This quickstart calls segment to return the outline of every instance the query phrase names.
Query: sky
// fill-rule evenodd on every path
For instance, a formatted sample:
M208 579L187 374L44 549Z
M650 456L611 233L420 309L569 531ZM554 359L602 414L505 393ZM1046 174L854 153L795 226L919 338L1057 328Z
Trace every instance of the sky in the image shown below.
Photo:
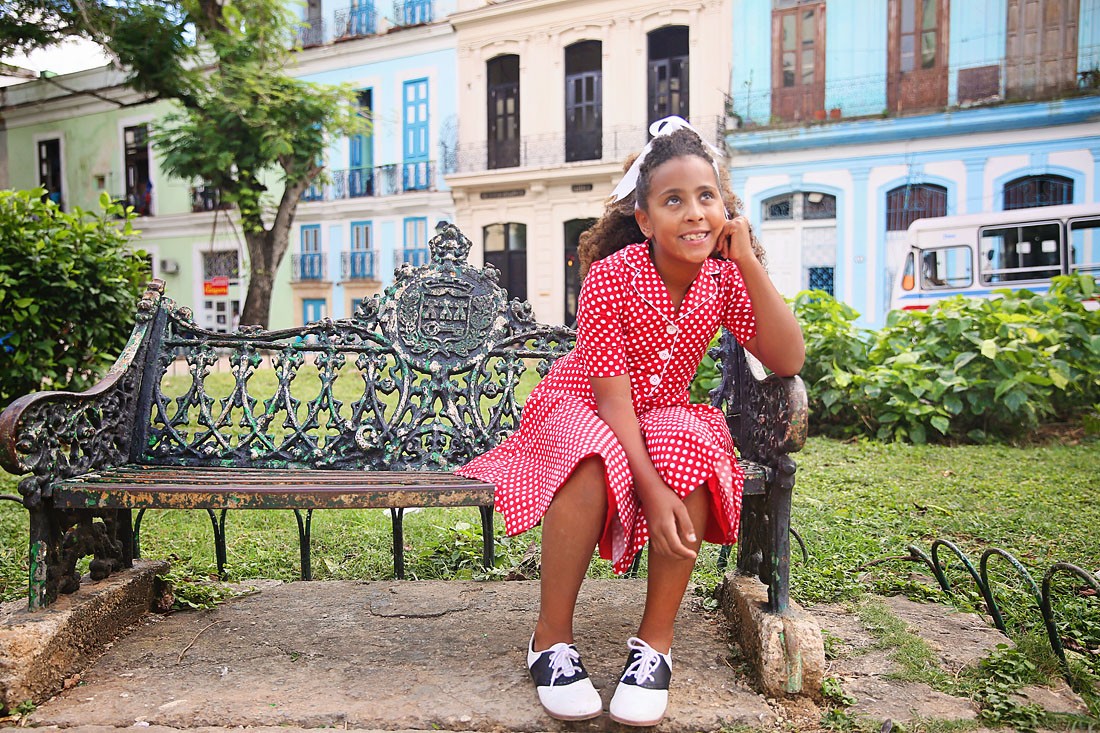
M59 74L65 74L106 65L109 60L97 45L82 39L72 39L49 49L32 52L29 56L17 55L3 59L3 62L36 72L49 71ZM0 86L20 83L23 79L8 77L0 77Z

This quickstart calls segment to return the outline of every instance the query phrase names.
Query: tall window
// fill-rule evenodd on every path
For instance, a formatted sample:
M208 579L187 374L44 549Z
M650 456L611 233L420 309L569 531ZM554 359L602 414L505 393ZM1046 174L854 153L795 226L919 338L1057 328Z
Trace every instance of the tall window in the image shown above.
M1007 95L1011 98L1043 98L1062 91L1074 89L1077 83L1078 35L1080 7L1079 0L1007 0L1007 14L1005 64Z
M404 144L403 171L403 190L427 190L430 185L428 79L418 79L405 82L403 86L404 98L403 132Z
M947 104L948 8L949 0L890 0L888 40L888 106L896 111L941 107Z
M373 175L373 140L372 135L369 131L364 134L354 134L349 139L349 162L348 181L349 195L353 197L374 196ZM357 92L358 115L370 120L372 114L372 90L367 89Z
M300 281L311 280L324 280L324 259L321 250L321 228L319 224L302 225L300 232L300 252L297 263L292 262L294 276Z
M564 223L564 262L565 266L564 279L565 289L564 316L563 320L566 325L573 325L576 319L578 301L581 282L578 248L580 235L596 223L595 218L569 220Z
M527 299L526 252L526 225L518 223L497 223L483 228L484 258L486 263L494 265L501 273L501 283L511 298Z
M147 124L124 128L124 162L126 181L126 200L128 205L133 206L136 213L145 216L152 215L152 184L150 176L150 160Z
M427 228L427 217L410 217L404 219L404 247L399 260L415 267L426 265L429 259Z
M787 193L764 200L763 208L762 238L768 243L770 268L773 281L782 294L791 297L801 290L818 289L834 295L837 242L836 225L836 197L822 192L810 191Z
M348 260L343 275L345 279L359 280L375 278L374 254L372 246L372 227L369 221L351 222L351 248L348 253Z
M1015 179L1005 184L1003 206L1004 210L1069 204L1073 203L1073 181L1066 177L1048 174L1048 175L1027 176Z
M825 71L825 2L799 3L790 8L791 2L780 2L779 9L773 10L772 35L773 62L772 69L772 114L784 120L801 120L811 118L815 112L824 111Z
M584 41L568 46L565 50L565 97L566 161L599 160L602 156L602 44L597 41Z
M905 231L915 221L922 218L947 216L947 191L945 187L931 184L911 184L891 189L886 195L887 231Z
M487 91L488 109L488 159L487 164L489 169L515 167L520 165L520 114L519 57L515 55L502 55L487 62L488 87Z
M357 36L370 35L376 33L376 24L373 0L351 0L347 18L346 36Z
M38 161L39 185L46 190L44 197L51 200L60 207L63 203L62 179L61 170L61 144L59 138L38 141Z
M669 26L647 33L648 61L648 97L649 123L670 115L678 115L685 118L689 118L689 59L688 28L684 26Z

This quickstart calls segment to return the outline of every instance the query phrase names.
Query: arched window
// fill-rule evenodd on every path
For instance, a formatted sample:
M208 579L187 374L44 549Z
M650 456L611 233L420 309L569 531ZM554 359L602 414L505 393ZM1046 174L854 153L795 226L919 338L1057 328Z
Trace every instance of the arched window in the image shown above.
M887 231L906 231L911 223L921 218L940 217L947 215L947 191L945 187L932 184L910 184L887 191L886 200Z
M511 298L527 300L526 253L526 224L512 222L492 224L483 228L484 257L485 263L494 265L501 273L501 283Z
M565 97L566 161L599 160L602 156L602 44L598 41L581 41L565 48Z
M819 191L785 193L763 201L763 221L761 237L767 249L772 278L780 292L791 298L800 290L813 289L834 293L836 260L836 197Z
M1050 174L1019 177L1004 185L1004 210L1069 204L1073 203L1073 181L1067 177Z
M515 167L520 165L520 111L519 100L520 90L519 55L501 55L487 62L487 109L488 169Z
M668 26L647 33L648 61L648 102L650 123L670 115L678 115L685 118L689 118L689 35L687 26Z

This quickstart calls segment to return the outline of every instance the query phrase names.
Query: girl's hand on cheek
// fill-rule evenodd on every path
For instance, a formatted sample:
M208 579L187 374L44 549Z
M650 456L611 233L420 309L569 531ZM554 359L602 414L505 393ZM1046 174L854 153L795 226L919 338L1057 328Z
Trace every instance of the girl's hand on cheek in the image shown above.
M719 257L730 260L736 263L755 256L751 244L751 237L748 220L743 216L738 216L724 222L723 228L718 237L718 242L715 252Z

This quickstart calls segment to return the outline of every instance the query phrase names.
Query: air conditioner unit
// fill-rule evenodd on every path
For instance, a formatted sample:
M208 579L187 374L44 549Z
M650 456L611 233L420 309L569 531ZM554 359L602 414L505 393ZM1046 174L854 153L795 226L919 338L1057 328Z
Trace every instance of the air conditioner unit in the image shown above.
M177 274L179 271L179 261L172 259L162 259L160 262L160 272L163 274Z

